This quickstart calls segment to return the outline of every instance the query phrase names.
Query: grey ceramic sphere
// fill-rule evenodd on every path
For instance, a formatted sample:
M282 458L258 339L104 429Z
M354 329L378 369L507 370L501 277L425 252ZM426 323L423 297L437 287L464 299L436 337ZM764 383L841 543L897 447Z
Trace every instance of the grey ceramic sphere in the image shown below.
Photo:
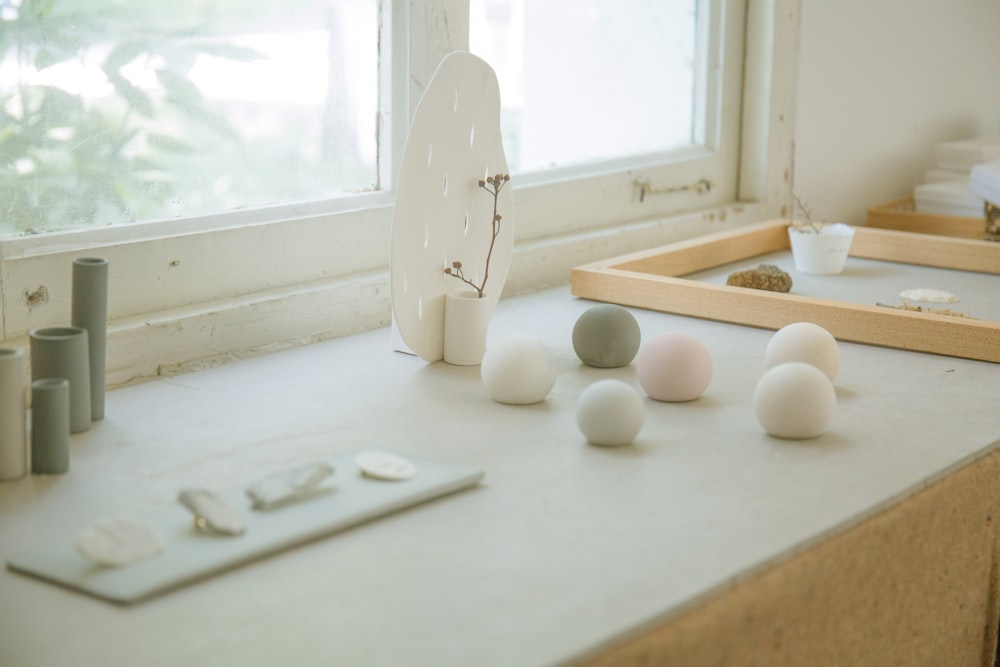
M634 316L623 307L610 304L602 304L590 308L579 317L574 327L572 338L574 350L582 362L589 366L601 368L616 368L626 366L634 359L640 346L641 339L640 328Z

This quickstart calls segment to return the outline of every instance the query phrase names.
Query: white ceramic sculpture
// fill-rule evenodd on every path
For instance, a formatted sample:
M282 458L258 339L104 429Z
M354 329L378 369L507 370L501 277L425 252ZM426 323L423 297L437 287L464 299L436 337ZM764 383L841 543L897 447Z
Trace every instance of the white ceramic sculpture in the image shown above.
M391 246L391 288L394 320L404 344L425 361L444 359L445 294L467 287L443 271L457 260L462 262L465 275L478 284L482 279L491 240L493 200L478 184L489 176L508 173L500 132L500 95L495 73L487 63L470 53L454 52L444 57L416 108L398 177ZM509 271L513 242L511 187L506 187L498 194L497 209L503 220L490 260L489 278L483 290L492 314Z

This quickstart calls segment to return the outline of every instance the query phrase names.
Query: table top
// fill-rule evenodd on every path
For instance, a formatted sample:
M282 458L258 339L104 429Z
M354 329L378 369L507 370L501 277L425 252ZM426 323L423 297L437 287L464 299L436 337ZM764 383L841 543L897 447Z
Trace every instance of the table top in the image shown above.
M575 423L575 403L583 388L601 378L619 378L639 389L634 367L599 369L582 366L572 350L571 334L576 318L592 305L562 287L502 301L491 324L490 341L516 333L534 335L550 346L560 370L554 388L544 403L517 407L494 403L481 384L478 367L454 367L391 351L387 328L108 392L106 418L71 439L71 471L64 476L35 476L0 484L0 558L64 536L102 516L153 512L171 504L181 486L235 487L277 470L372 446L486 471L480 485L215 576L138 604L121 607L4 569L0 576L0 665L175 665L179 664L546 665L572 661L652 626L860 521L993 450L1000 444L1000 366L981 362L842 342L837 413L830 431L813 441L785 441L766 436L754 417L751 400L771 331L633 309L645 338L671 328L689 332L705 342L713 356L714 376L704 396L690 403L666 404L644 398L646 422L633 446L605 449L586 444Z

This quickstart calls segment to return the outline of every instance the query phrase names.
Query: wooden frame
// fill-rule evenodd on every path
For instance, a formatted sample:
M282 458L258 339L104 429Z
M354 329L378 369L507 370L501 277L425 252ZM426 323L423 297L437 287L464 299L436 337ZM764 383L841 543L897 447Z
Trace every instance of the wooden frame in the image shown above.
M909 197L873 206L868 209L867 225L871 227L983 240L988 234L988 224L984 216L977 218L941 215L917 212L913 197Z
M572 294L583 298L775 330L796 321L811 321L824 327L841 340L989 361L1000 363L1000 323L922 312L910 311L694 281L681 276L789 248L787 221L777 219L573 268L571 279ZM850 254L855 257L1000 275L1000 243L870 228L857 227ZM984 283L984 289L1000 289L1000 285Z

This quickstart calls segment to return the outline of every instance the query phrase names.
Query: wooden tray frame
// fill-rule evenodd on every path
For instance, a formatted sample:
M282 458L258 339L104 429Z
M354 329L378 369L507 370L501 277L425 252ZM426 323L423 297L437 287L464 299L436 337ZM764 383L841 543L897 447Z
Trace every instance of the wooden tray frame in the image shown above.
M872 206L868 209L867 226L920 233L941 235L982 240L988 236L988 224L984 216L977 218L940 215L918 212L912 196Z
M759 223L581 266L571 270L571 290L574 295L599 301L776 330L797 320L815 322L842 340L1000 363L1000 323L816 298L807 296L706 283L685 279L685 275L789 248L786 219ZM857 227L849 256L878 260L1000 275L1000 243L862 227ZM1000 289L996 281L984 281L984 289Z

